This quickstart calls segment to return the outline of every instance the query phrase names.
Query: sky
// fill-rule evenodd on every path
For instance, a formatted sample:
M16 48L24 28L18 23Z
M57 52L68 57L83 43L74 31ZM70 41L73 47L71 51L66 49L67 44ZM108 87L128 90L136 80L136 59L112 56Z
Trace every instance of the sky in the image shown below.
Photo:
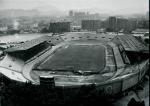
M49 8L49 9L54 8L52 9L57 9L62 11L75 10L90 10L90 9L94 11L95 10L103 12L103 11L107 12L111 12L120 14L144 13L148 11L149 9L149 0L0 0L0 9L40 9L38 8L42 9L42 7L47 7L45 10Z

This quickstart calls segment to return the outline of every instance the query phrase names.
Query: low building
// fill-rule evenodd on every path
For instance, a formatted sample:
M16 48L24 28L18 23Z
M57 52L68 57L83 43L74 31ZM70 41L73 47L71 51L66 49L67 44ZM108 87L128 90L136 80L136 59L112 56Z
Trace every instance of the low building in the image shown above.
M0 34L3 34L7 32L8 28L7 26L1 26L0 29Z
M71 27L71 31L73 32L77 32L81 31L81 26L78 25L74 26L76 25L72 26Z
M2 26L4 27L0 27L0 31L7 31L8 29L8 27L6 26Z
M147 32L149 32L149 29L137 29L133 31L132 30L132 34L139 35L143 35Z

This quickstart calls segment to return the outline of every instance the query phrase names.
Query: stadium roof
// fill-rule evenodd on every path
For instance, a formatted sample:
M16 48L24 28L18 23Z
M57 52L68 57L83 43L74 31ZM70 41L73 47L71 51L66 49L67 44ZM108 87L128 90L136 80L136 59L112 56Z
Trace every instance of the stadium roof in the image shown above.
M115 37L111 40L117 44L122 44L122 45L126 51L134 51L135 52L148 51L149 49L145 44L141 42L133 36L131 35L119 35Z
M32 39L34 40L24 42L19 44L16 44L16 45L5 50L5 52L9 52L20 51L29 49L45 41L46 41L52 37L49 36L43 36L36 39Z

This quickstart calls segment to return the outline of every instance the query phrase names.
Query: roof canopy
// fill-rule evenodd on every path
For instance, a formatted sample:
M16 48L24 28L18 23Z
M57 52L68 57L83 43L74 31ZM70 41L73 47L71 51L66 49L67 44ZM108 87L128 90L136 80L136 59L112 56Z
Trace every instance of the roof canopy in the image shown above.
M24 51L34 47L44 42L49 42L51 44L56 45L64 40L59 36L49 36L45 35L41 37L39 37L37 38L29 41L25 41L25 42L17 44L14 46L8 48L4 50L4 51L8 53L9 52Z
M121 44L124 48L126 51L142 52L143 52L147 51L148 53L149 49L143 42L142 42L136 38L132 35L119 35L115 37L112 39L112 43L113 42L117 44Z
M16 45L5 50L5 52L11 52L20 51L27 50L43 42L48 40L49 38L50 40L50 36L41 36L43 37L39 37L39 38L28 41L18 44L16 44Z

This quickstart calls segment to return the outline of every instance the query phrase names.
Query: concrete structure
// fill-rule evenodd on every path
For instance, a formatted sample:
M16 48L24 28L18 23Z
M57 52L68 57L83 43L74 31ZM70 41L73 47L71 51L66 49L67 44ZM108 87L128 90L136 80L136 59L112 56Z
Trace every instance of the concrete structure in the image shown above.
M82 29L85 30L92 31L96 31L101 28L101 21L99 20L82 20Z
M132 33L134 36L144 36L145 33L149 32L149 29L138 29L140 28L133 30Z
M137 25L138 28L145 29L149 29L149 20L141 19L143 20L138 20Z
M74 15L73 11L71 11L73 10L69 11L69 17L73 17Z
M22 82L26 82L30 81L34 84L39 84L39 76L44 76L51 75L56 78L55 81L56 87L64 87L68 89L76 87L79 88L83 85L89 85L94 83L98 91L99 90L104 90L102 94L104 93L108 95L112 95L123 91L137 84L143 77L147 71L149 67L148 60L148 53L144 51L148 51L148 48L143 44L130 35L119 35L113 38L110 36L102 36L98 34L82 32L83 33L69 33L64 36L46 36L30 41L28 41L7 49L4 51L7 54L1 62L0 60L0 72L9 78L18 81ZM41 70L49 70L54 73L48 73ZM137 65L137 60L139 62ZM103 62L100 64L98 63Z
M109 26L108 27L111 32L115 32L116 30L117 22L117 18L115 17L109 17L108 22L109 20Z
M65 100L72 98L77 95L77 99L81 94L86 95L96 93L92 96L101 95L107 95L111 96L125 91L141 82L145 75L148 71L149 66L149 62L148 55L149 57L148 49L145 45L136 39L131 35L121 35L116 36L104 35L94 33L82 32L78 32L72 33L65 33L60 35L50 36L45 36L22 43L4 50L6 54L0 62L0 74L2 78L17 83L24 85L29 83L35 86L34 92L36 92L36 88L39 90L37 86L41 86L40 78L44 78L44 85L51 85L55 88L60 89L58 93L63 95L60 96L65 96ZM33 89L30 86L29 90ZM5 85L5 80L3 80L3 81ZM22 88L26 90L26 87ZM18 89L19 91L22 86ZM48 90L50 94L51 92Z
M50 23L49 30L49 32L56 33L70 32L70 22L53 22L55 23Z
M116 31L120 31L121 29L128 30L128 20L123 18L117 18L116 25L116 29L115 27Z

